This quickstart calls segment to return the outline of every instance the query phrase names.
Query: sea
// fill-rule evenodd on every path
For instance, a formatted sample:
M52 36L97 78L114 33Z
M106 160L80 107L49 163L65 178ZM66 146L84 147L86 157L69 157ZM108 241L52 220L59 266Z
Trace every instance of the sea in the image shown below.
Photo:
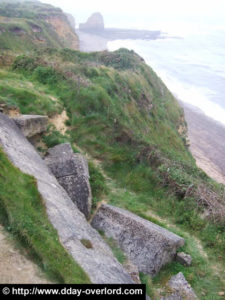
M108 42L107 46L109 51L113 51L122 48L126 48L131 49L143 57L146 63L150 65L167 86L172 93L180 100L188 105L196 108L209 117L225 125L225 29L217 29L203 32L194 32L186 34L183 36L176 36L166 33L163 38L154 40L117 40Z

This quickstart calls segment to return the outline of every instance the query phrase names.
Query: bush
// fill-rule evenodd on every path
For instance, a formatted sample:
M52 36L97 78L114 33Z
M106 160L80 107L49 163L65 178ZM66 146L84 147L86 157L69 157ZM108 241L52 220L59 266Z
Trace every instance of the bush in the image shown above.
M134 51L130 51L124 48L122 48L112 53L106 52L107 51L100 53L100 60L104 65L114 67L112 68L118 69L123 69L121 70L129 69L139 68L140 58L137 56L139 55L134 54Z
M38 65L38 64L34 58L25 56L26 55L21 55L23 56L18 56L15 60L12 66L13 71L14 70L17 70L23 73L26 73L31 74Z
M46 135L44 136L43 137L43 141L47 146L49 148L56 146L56 145L69 142L69 138L66 136L62 135L59 131L55 130L55 127L52 125L51 124L48 128L48 131Z
M59 81L64 79L63 76L51 67L48 67L40 66L36 68L33 74L34 79L38 80L39 82L43 84L47 84L54 85L58 83Z

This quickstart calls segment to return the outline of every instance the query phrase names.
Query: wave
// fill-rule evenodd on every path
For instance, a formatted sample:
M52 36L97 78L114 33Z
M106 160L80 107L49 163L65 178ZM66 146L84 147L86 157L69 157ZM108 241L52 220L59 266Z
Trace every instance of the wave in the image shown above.
M211 97L215 95L215 91L209 89L193 86L186 84L168 76L165 72L160 72L160 76L158 72L158 74L176 98L183 102L190 104L192 106L199 108L204 114L213 119L225 125L225 109L221 107L221 106L210 100Z

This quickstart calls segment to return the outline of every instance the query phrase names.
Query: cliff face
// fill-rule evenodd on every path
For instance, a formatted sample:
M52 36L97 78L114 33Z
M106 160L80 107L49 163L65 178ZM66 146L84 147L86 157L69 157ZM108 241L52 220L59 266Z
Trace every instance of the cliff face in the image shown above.
M79 48L79 44L78 39L75 32L75 28L72 28L72 27L67 19L63 16L56 16L52 15L54 16L49 16L45 18L45 21L52 26L52 27L57 34L64 47L66 47L76 50L80 49Z
M75 50L79 49L79 43L78 38L67 17L62 11L62 10L49 5L36 2L25 2L16 4L4 3L0 4L0 48L3 50L9 50L20 51L46 47L59 48L64 48L68 47Z
M114 228L104 226L105 235L101 236L94 230L74 204L59 183L64 179L70 183L75 181L75 172L57 176L58 182L49 171L37 151L31 146L13 122L0 113L0 143L4 149L0 148L0 222L18 236L37 253L44 270L49 269L58 274L59 282L71 283L98 282L104 275L104 282L118 280L115 270L124 270L113 256L114 251L121 260L121 253L110 238L114 235L122 249L126 250L134 262L145 257L143 250L148 254L152 245L145 249L146 232L150 233L150 227L145 225L146 220L156 223L181 235L187 241L182 250L193 256L193 265L189 268L185 268L177 262L171 262L170 266L162 271L156 282L152 281L150 289L157 289L167 281L171 274L183 271L199 296L207 294L207 299L213 299L224 287L223 277L224 226L225 206L224 199L225 191L223 187L217 185L201 171L197 168L194 160L187 148L185 137L186 130L183 111L173 96L151 68L145 64L142 58L132 51L121 49L112 53L105 51L91 54L60 48L70 45L70 35L76 40L65 16L61 10L48 5L28 3L14 6L6 4L0 6L1 25L0 34L0 44L2 49L11 50L12 55L1 50L0 62L0 111L14 113L20 110L21 114L45 114L51 119L61 117L59 124L51 125L48 130L40 139L37 149L43 157L49 149L62 143L71 143L73 151L87 154L89 162L90 182L93 197L92 208L95 216L99 218L96 211L101 204L107 202L112 210L114 206L121 207L123 211L116 209L118 218L109 223L102 209L100 217ZM124 209L138 215L142 220L126 213L126 220ZM33 177L21 173L11 162L21 169ZM142 282L149 282L148 278L141 274ZM118 224L124 226L126 230L118 230ZM105 244L105 240L111 245L113 252ZM161 295L157 295L151 299L162 299ZM161 230L157 230L157 236L161 238ZM102 23L97 23L96 28L102 28ZM170 248L170 244L166 242L163 246ZM159 261L154 255L154 263ZM135 258L131 255L135 249ZM66 252L65 248L70 252L71 256ZM37 187L43 198L38 194ZM92 219L92 225L97 222Z

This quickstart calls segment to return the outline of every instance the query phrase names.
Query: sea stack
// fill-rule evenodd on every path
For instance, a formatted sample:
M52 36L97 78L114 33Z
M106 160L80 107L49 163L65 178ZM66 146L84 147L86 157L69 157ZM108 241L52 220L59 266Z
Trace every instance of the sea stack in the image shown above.
M83 23L79 24L79 29L85 31L103 31L104 29L104 20L102 14L98 12L96 12L91 15L86 22L87 23Z

